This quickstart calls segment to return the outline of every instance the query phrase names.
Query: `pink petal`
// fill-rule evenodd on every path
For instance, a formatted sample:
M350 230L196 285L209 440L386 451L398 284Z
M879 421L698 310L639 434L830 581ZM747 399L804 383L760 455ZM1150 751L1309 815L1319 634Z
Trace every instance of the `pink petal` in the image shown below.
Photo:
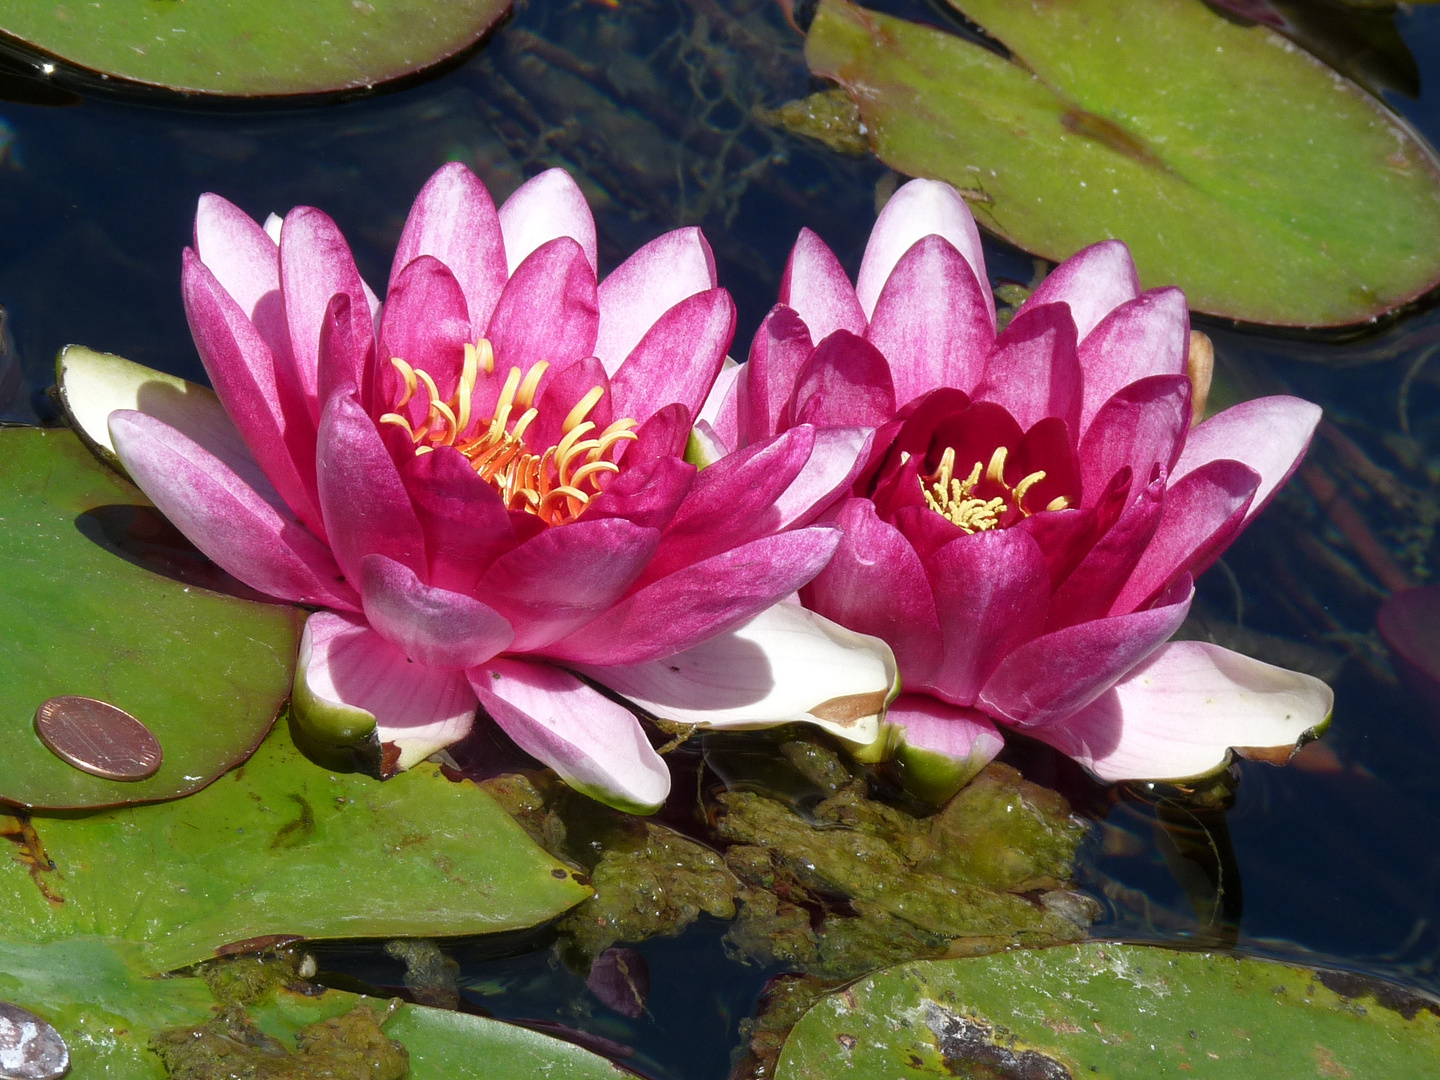
M463 669L487 661L510 646L515 634L510 623L491 607L468 596L424 584L412 570L384 556L372 553L361 560L360 589L364 612L373 629L417 663L445 670Z
M594 221L584 196L570 175L562 169L552 168L532 178L515 191L500 207L498 214L503 237L508 273L513 275L521 263L535 250L558 237L569 237L579 244L593 272L598 272L597 242Z
M605 278L599 287L599 330L594 351L612 375L653 324L671 307L692 295L712 289L717 285L713 255L699 228L691 227L669 231L641 248Z
M809 228L802 228L788 261L780 284L779 303L794 310L807 328L810 338L818 342L840 328L864 336L867 320L851 283L834 252Z
M420 574L427 569L423 534L402 479L373 422L351 395L337 393L330 399L321 418L317 458L319 496L335 558L348 581L359 582L361 559L372 553L384 555Z
M1243 402L1205 421L1190 432L1182 452L1170 475L1172 485L1208 461L1220 459L1238 460L1256 470L1262 478L1244 520L1248 522L1265 507L1278 489L1296 469L1322 416L1320 407L1302 399L1286 396L1274 396Z
M1195 591L1189 577L1180 580L1157 608L1079 623L1034 639L1007 655L980 692L979 703L990 715L1028 729L1062 722L1093 702L1176 632L1187 614Z
M1090 246L1076 253L1053 270L1022 306L1021 311L1040 305L1063 302L1070 306L1079 339L1083 342L1098 323L1114 309L1140 295L1140 285L1128 248L1120 240L1108 240Z
M737 387L737 446L745 446L779 432L794 392L796 378L813 348L811 333L796 311L780 303L769 312L752 341L747 363L741 367Z
M508 274L499 216L484 185L465 164L450 162L436 171L423 187L412 206L396 251L390 275L391 293L405 268L415 259L425 255L434 256L452 272L464 294L466 319L473 327L487 326Z
M1241 530L1260 477L1255 471L1241 463L1221 459L1202 466L1168 489L1158 528L1110 609L1114 614L1139 609L1182 574L1197 576L1211 565Z
M830 427L816 430L814 446L808 459L798 475L774 502L779 514L778 530L811 524L836 501L845 498L868 459L874 436L873 429L856 427Z
M276 505L283 506L274 491L256 491L215 455L169 425L141 413L118 409L110 415L109 427L116 453L132 478L173 524L217 565L252 588L287 601L351 609L357 608L357 597L343 582L327 546Z
M627 468L664 457L678 458L684 454L692 426L691 415L686 405L670 404L657 411L637 428L635 441L621 445L620 456Z
M496 560L480 583L478 594L510 620L516 631L512 652L534 651L557 640L614 605L637 579L655 553L660 537L660 531L619 518L589 518L545 530Z
M429 573L427 581L437 587L470 595L494 560L518 544L509 514L497 490L477 475L466 458L451 447L438 447L433 453L411 457L401 465L401 474L423 533Z
M233 204L218 195L207 193L200 197L194 227L195 251L220 284L255 326L273 354L279 354L288 365L289 342L280 293L279 253L277 245L259 224Z
M697 471L695 466L669 455L626 466L586 508L586 519L622 518L641 526L662 529L670 523L693 484Z
M880 519L868 499L852 498L842 505L834 521L844 532L833 559L801 594L807 607L857 632L881 638L893 648L904 682L922 686L932 682L941 662L942 644L935 600L919 558L900 530Z
M890 198L873 227L856 281L856 293L862 310L873 319L880 295L895 266L917 241L931 234L944 238L968 263L978 283L987 283L983 252L977 228L967 205L953 187L941 182L919 179L906 183ZM981 289L987 300L991 337L995 328L993 302L987 289Z
M586 418L596 426L591 436L609 426L614 418L613 392L605 370L598 358L587 357L570 364L557 372L553 368L541 379L539 392L536 401L540 413L525 434L526 442L539 453L558 444L564 434L562 427L574 405L597 386L603 391L601 396Z
M738 432L738 385L744 368L727 358L702 407L696 423L710 425L715 436L728 453L739 447Z
M811 527L762 538L691 565L642 588L585 627L547 649L549 656L578 663L611 666L643 663L679 652L743 623L811 580L832 556L839 539L838 529Z
M629 711L607 699L569 673L548 664L501 659L469 673L470 682L486 711L520 748L551 767L573 788L606 804L632 813L651 813L663 803L670 789L670 775L664 762L650 746L636 718Z
M819 343L798 373L793 397L787 410L786 426L808 424L818 427L856 426L875 428L890 419L896 409L896 396L889 363L876 347L846 330L838 330Z
M399 768L409 768L443 747L463 739L474 723L476 698L463 672L444 671L413 662L358 618L317 611L307 620L300 648L296 679L321 704L345 706L372 714L377 722L376 735L382 744L393 743L400 748ZM297 700L304 697L297 688Z
M1140 483L1146 483L1156 465L1168 473L1174 466L1190 422L1191 385L1185 376L1150 376L1122 388L1098 411L1080 443L1080 460L1084 506L1094 506L1118 471L1128 466Z
M873 316L864 336L890 360L897 404L903 405L942 385L969 391L978 381L995 337L993 298L962 253L941 236L925 236L900 257L873 306Z
M1075 759L1102 780L1153 779L1185 779L1213 773L1228 764L1231 749L1243 756L1281 764L1329 721L1334 694L1323 682L1310 676L1272 666L1205 642L1188 641L1165 644L1092 705L1063 723L1028 731Z
M902 744L896 755L907 790L917 787L910 774L930 774L943 771L944 795L951 795L981 771L1003 748L1004 738L990 719L974 708L952 705L928 695L906 693L899 696L887 709L885 720L903 731ZM940 762L925 761L927 754L940 756Z
M363 313L361 318L354 318L351 299L345 293L337 293L331 300L321 325L317 377L317 390L326 400L338 390L356 394L360 401L369 401L373 396L371 384L375 369L375 341L368 313Z
M485 334L494 347L496 372L501 381L513 366L524 372L541 359L559 367L593 354L599 318L594 270L578 244L568 237L559 237L535 249L513 272L500 297Z
M314 477L315 439L313 422L299 392L287 393L283 381L278 381L274 357L253 325L200 259L187 249L183 259L182 290L188 323L212 385L258 464L295 513L317 535L324 536Z
M723 364L735 330L735 306L725 289L714 289L691 296L670 308L649 330L619 368L612 381L614 415L634 419L642 424L664 406L675 403L685 406L691 417L697 416Z
M1082 388L1081 370L1077 356L1075 329L1067 307L1060 304L1033 306L1016 316L995 342L986 361L984 375L974 392L975 399L996 402L1007 409L1024 430L1049 416L1063 420L1073 440L1078 431Z
M1184 375L1189 345L1189 316L1183 292L1174 287L1152 290L1115 308L1084 338L1079 351L1080 365L1084 373L1084 400L1077 434L1083 434L1101 407L1122 388L1148 376L1163 375L1175 376Z
M431 255L420 255L408 263L393 279L381 317L379 355L379 399L371 405L376 414L392 411L402 394L403 382L389 361L396 357L432 376L443 401L454 395L463 363L464 345L476 339L467 312L467 299L457 278L447 266ZM429 397L423 388L416 392L406 415L413 425L423 421L428 409Z
M1049 575L1043 555L1035 541L1022 531L1007 529L966 535L945 545L923 562L933 592L943 645L942 661L934 677L922 685L953 704L972 705L981 687L1006 655L1042 631L1049 591ZM911 679L911 689L921 688Z

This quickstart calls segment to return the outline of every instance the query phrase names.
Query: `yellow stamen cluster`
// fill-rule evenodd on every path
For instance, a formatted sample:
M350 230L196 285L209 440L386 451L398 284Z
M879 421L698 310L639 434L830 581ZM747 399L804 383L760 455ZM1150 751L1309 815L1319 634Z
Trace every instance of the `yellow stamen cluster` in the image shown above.
M482 339L477 345L466 344L461 377L450 401L442 401L432 377L397 357L390 361L406 387L394 410L383 415L380 422L402 427L416 445L417 457L443 445L452 446L468 459L478 475L497 489L509 509L531 512L552 526L578 518L600 490L597 480L603 473L618 473L619 467L606 457L617 443L636 439L634 419L620 419L596 434L597 424L587 419L605 393L602 386L595 386L578 402L562 422L560 442L537 455L524 442L525 433L540 414L533 402L540 382L549 365L541 360L522 376L519 368L512 367L502 388L491 420L471 426L472 397L479 372L494 373L494 353L489 341ZM429 399L425 419L416 428L400 413L422 385Z
M947 447L936 472L920 479L927 506L967 533L986 531L999 527L1001 516L1015 506L1026 518L1033 513L1023 505L1025 496L1033 486L1046 478L1043 469L1029 474L1012 487L1003 479L1008 450L1003 445L995 450L987 466L977 460L965 480L955 476L955 450ZM982 470L984 481L1000 488L1005 495L984 499L972 494L982 480ZM1069 508L1067 497L1058 496L1044 508L1051 511Z

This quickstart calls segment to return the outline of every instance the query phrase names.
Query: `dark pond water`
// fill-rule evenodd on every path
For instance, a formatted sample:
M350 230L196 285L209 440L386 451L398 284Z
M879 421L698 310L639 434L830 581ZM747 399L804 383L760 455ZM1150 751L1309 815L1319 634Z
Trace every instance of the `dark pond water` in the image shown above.
M560 164L576 173L596 210L604 271L645 241L680 224L702 224L739 309L738 353L773 300L789 246L802 224L820 232L854 273L882 191L895 181L881 163L843 158L755 121L753 106L778 104L808 89L800 44L770 0L576 0L522 5L503 32L452 70L418 85L356 101L299 108L221 107L96 92L66 108L0 102L0 294L33 390L44 388L55 351L69 341L86 344L194 379L202 378L181 310L177 271L198 194L217 190L258 217L302 203L323 207L342 225L370 282L383 283L411 197L440 162L465 160L500 199L538 170ZM1241 762L1230 808L1200 814L1165 803L1165 793L1101 788L1041 749L1012 745L1005 755L1033 779L1060 787L1095 824L1083 848L1082 884L1105 903L1100 935L1226 943L1273 955L1307 954L1440 992L1440 710L1399 683L1373 623L1393 570L1420 584L1440 571L1440 358L1440 311L1422 309L1359 334L1306 337L1207 324L1232 385L1288 389L1324 404L1329 422L1310 459L1345 492L1392 565L1378 569L1298 480L1200 584L1196 632L1275 661L1326 675L1338 691L1334 726L1322 744L1285 770ZM647 1015L631 1022L606 1009L534 938L456 947L467 1000L497 1016L555 1022L634 1049L629 1065L649 1075L702 1080L727 1076L739 1031L771 972L726 961L719 923L702 921L680 937L644 943L653 988ZM1392 102L1432 142L1440 141L1440 7L1419 7L1396 17L1420 70L1420 95ZM325 952L325 966L382 984L398 982L401 966L373 949L339 945ZM1026 282L1033 266L1025 254L989 243L991 276Z

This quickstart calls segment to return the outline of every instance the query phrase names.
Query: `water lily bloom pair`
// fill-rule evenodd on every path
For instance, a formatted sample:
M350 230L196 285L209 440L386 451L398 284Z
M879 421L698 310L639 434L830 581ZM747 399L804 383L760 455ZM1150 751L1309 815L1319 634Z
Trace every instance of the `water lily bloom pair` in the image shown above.
M854 288L819 239L804 233L746 366L727 366L735 314L698 229L667 233L598 280L595 227L579 188L559 170L533 178L499 208L464 166L447 165L421 191L400 240L383 305L365 284L335 223L310 207L260 225L217 195L203 196L181 278L190 327L221 406L150 408L139 392L98 433L149 497L207 556L265 594L314 607L302 640L292 707L309 727L379 741L392 767L405 768L468 733L478 704L521 746L583 791L628 809L653 810L668 792L669 773L621 696L663 719L725 728L810 720L859 745L898 745L972 773L1000 748L993 719L1049 740L1102 776L1187 776L1216 767L1231 747L1291 747L1330 711L1324 685L1205 645L1165 644L1185 614L1192 582L1295 467L1317 410L1293 399L1265 399L1222 414L1191 432L1185 305L1176 290L1140 294L1123 245L1099 245L1062 264L999 337L973 222L951 188L918 180L897 194L880 218ZM897 685L896 658L906 691L880 719Z

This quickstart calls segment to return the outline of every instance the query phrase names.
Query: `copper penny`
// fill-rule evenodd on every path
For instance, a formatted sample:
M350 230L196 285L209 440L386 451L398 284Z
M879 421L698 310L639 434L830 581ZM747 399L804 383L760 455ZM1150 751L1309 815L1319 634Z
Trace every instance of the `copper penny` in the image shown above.
M89 697L66 695L44 701L35 714L35 730L44 745L65 762L86 773L115 781L139 781L153 776L161 766L163 754L159 741L144 724L120 708Z
M68 1072L70 1065L68 1049L62 1037L51 1025L32 1013L15 1005L0 1002L0 1080L55 1080Z

